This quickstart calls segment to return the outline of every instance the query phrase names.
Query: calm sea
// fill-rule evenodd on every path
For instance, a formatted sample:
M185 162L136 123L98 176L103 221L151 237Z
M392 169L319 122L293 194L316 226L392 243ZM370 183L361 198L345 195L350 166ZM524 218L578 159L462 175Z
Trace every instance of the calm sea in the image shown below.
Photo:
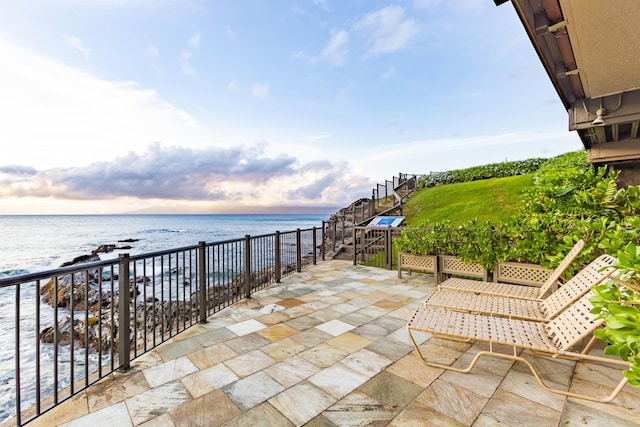
M327 220L329 215L302 214L298 215L275 215L248 214L244 215L98 215L0 216L0 278L7 276L56 268L80 255L84 255L104 244L131 245L131 249L100 255L102 259L118 258L118 253L127 252L131 255L193 245L201 241L213 242L243 237L247 235L258 235L316 227L320 228L323 220ZM127 239L140 239L131 243L117 243Z
M100 253L101 260L117 258L119 253L127 252L132 255L195 245L200 241L213 242L241 238L248 234L253 236L322 226L322 221L328 219L328 215L107 215L67 216L0 216L0 278L57 268L63 263L72 260L77 256L89 254L101 245L112 244L119 246L130 245L131 249L116 251L106 254ZM0 336L0 423L15 414L15 360L14 324L15 308L15 291L11 288L0 289L0 326L3 332ZM20 319L21 341L20 350L22 384L26 387L22 390L25 406L34 401L35 344L38 331L34 329L35 294L30 287L20 294L26 305L21 311ZM45 324L53 324L52 311L46 304L41 302L41 321ZM43 346L41 360L51 361L53 355L51 346ZM43 378L51 379L52 372L43 372ZM78 360L83 360L79 349L77 353ZM135 242L117 242L133 238Z

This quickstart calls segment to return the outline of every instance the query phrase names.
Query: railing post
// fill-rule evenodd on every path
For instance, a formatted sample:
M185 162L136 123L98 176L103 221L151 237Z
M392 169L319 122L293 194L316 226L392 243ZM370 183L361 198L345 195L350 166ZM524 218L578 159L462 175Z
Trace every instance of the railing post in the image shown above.
M375 199L372 194L372 198L371 201L369 205L369 217L373 217L375 214Z
M326 231L325 233L326 224L324 220L323 219L322 223L321 242L322 240L321 247L321 260L323 261L325 260L326 246Z
M119 319L118 332L119 340L118 353L120 364L120 369L123 371L130 369L130 351L131 347L130 338L130 284L129 269L130 257L128 253L119 255L119 276L118 280L119 284Z
M20 294L20 284L17 284L15 290L15 333L14 337L15 341L14 357L15 365L15 374L16 418L16 426L22 426L21 415L22 410L21 405L21 398L20 353L20 309L21 305ZM55 338L59 327L57 322L55 322L54 335ZM55 350L56 356L58 351L57 338L55 341ZM57 289L54 290L54 295L57 294ZM55 395L57 401L57 388ZM73 298L73 292L70 297Z
M207 272L206 257L206 242L202 241L199 244L198 252L199 266L199 281L200 287L198 295L199 313L200 318L199 322L203 324L207 322L207 312L208 306L207 301L208 287L206 270Z
M302 266L301 243L301 230L298 228L296 231L296 270L297 272L301 272Z
M332 222L333 229L332 238L332 252L335 252L336 248L337 234L337 216Z
M312 241L313 251L312 249L313 254L312 257L313 265L316 265L317 263L317 254L316 249L317 251L316 245L317 247L316 227L314 225L313 230Z
M390 225L388 228L386 231L386 237L385 237L387 260L388 270L392 270L393 257L392 254L392 233L393 231Z
M251 298L251 240L250 235L245 235L245 281L244 279L245 285L245 298Z
M354 239L355 237L355 227L358 222L357 219L357 209L360 204L354 206L352 220L352 235Z
M357 265L357 231L354 225L353 236L353 264L354 266Z
M274 255L275 263L275 279L276 283L280 283L281 281L282 268L281 267L281 245L280 232L276 230L275 235L275 251Z

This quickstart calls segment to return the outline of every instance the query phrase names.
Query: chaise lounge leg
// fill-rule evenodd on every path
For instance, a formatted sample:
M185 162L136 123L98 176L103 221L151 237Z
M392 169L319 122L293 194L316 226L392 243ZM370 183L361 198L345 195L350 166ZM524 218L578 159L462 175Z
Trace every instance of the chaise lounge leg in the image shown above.
M466 368L458 368L427 361L421 353L417 344L411 333L411 328L407 324L407 331L410 339L419 357L428 365L433 367L452 371L460 373L469 373L475 366L481 357L486 355L516 361L520 361L526 364L536 379L543 389L549 392L566 396L602 403L608 403L614 400L623 388L627 382L627 377L623 378L609 395L601 398L599 397L575 393L569 391L552 388L546 385L537 370L529 360L515 354L506 354L489 351L481 351L477 353Z

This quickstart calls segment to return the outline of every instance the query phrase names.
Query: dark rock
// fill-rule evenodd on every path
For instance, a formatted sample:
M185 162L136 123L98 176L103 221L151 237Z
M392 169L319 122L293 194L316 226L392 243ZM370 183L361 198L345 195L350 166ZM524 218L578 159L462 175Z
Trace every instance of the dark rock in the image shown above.
M113 244L103 244L105 245L100 245L98 248L93 250L92 253L92 254L96 254L101 252L105 253L109 253L116 249L116 246Z
M72 261L63 263L60 267L65 267L73 265L82 263L86 263L100 261L100 257L95 254L91 254L93 255L82 255L75 258Z
M141 283L145 285L145 286L149 284L150 282L150 278L145 276L138 276L135 278L135 282L140 284Z
M92 274L86 275L82 272L79 272L72 275L65 275L57 277L57 282L53 279L43 285L40 291L44 301L53 307L66 308L73 309L79 311L84 310L87 305L90 306L94 305L100 299L100 291L94 282L95 278ZM87 276L90 282L84 283Z

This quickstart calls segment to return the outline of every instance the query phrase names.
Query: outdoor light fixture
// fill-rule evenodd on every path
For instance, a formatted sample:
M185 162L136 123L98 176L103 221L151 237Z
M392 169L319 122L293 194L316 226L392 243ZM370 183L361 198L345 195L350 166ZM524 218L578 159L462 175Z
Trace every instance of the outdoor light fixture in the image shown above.
M596 116L595 120L591 123L595 126L603 126L606 124L604 118L607 112L605 108L601 107L596 111Z
M604 99L600 98L600 104L599 108L595 111L596 117L591 124L594 126L602 126L606 125L605 118L608 112L613 112L619 109L621 105L622 93L620 93L619 97L619 101L617 107L612 110L607 110L603 105L603 100ZM588 116L590 113L584 101L583 102L583 107Z

